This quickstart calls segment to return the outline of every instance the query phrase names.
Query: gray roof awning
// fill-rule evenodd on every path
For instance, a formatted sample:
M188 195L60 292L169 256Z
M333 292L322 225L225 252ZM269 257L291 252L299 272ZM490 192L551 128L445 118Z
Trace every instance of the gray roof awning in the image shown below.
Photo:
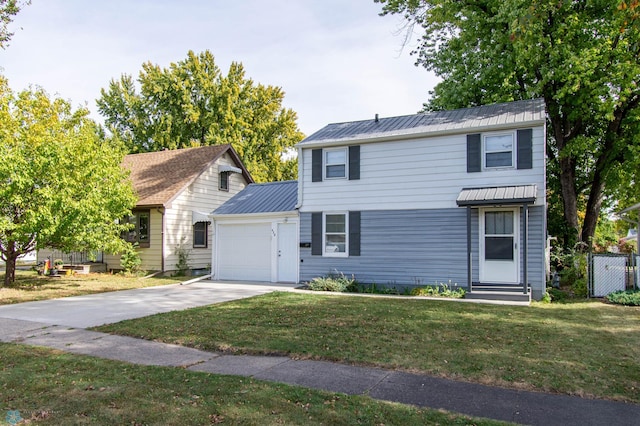
M464 188L458 196L456 202L458 206L504 205L523 204L532 204L536 202L537 185L522 185L520 186L506 186L496 187L474 188Z
M242 171L240 168L228 165L220 165L219 167L219 171L220 173L225 172L231 172L240 174Z

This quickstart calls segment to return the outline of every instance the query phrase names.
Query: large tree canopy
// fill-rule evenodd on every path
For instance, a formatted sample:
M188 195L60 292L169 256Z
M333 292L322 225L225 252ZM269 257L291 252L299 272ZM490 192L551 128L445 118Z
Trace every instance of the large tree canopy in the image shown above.
M95 123L87 118L89 111L82 109L73 111L68 102L58 99L50 99L42 89L28 90L15 94L10 90L6 79L0 76L0 181L0 258L6 262L5 286L12 283L15 277L15 264L17 257L43 247L53 247L66 251L74 251L103 249L118 252L124 243L119 234L128 226L119 224L119 219L127 216L136 201L131 183L121 164L126 151L122 145L112 141L105 141Z
M638 154L640 138L640 8L638 0L623 1L611 0L375 0L383 4L383 14L394 13L404 15L408 24L408 31L420 30L422 34L419 45L413 53L417 55L417 63L433 71L443 79L435 88L425 108L437 110L540 97L544 98L549 121L547 150L550 198L550 225L553 225L554 212L562 218L552 231L563 235L566 244L570 244L572 234L587 243L593 236L604 199L633 183L637 186Z
M282 88L257 84L246 77L242 63L232 63L227 75L223 75L209 50L199 54L190 51L186 59L163 68L148 62L143 65L136 83L130 75L124 75L118 80L112 80L107 90L103 89L97 102L100 113L105 117L107 125L126 142L131 152L141 152L230 143L237 152L256 181L264 181L294 179L297 172L296 159L286 159L290 149L304 137L296 123L297 117L295 112L282 106L284 95Z

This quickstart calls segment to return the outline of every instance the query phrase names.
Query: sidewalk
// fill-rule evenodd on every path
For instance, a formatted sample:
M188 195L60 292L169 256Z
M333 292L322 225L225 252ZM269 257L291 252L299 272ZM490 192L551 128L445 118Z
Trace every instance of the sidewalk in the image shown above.
M3 317L0 310L0 341L48 347L72 353L128 362L136 364L181 367L194 371L243 376L347 394L365 394L377 399L457 412L469 415L530 425L637 425L640 420L640 405L629 404L600 400L589 400L576 397L512 390L395 371L346 365L320 361L293 360L285 357L223 355L179 346L90 331L84 329Z

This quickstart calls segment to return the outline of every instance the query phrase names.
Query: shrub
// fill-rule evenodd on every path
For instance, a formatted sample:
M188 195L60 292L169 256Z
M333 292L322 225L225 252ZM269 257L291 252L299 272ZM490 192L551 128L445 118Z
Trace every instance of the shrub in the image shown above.
M176 268L176 275L181 276L185 275L190 271L191 267L189 263L191 251L185 247L185 240L184 237L180 244L176 246L175 253L178 258L178 261L175 266Z
M358 287L354 277L348 278L340 272L339 274L333 274L323 277L318 277L311 280L308 285L309 289L315 291L321 291L344 292L353 291Z
M431 286L419 287L415 288L411 291L411 295L418 296L440 297L455 298L463 298L466 292L463 288L457 287L457 283L454 284L453 288L451 288L451 282L448 284L442 283L438 284L436 281L435 285Z
M139 254L136 249L137 247L137 243L135 244L127 244L126 248L121 257L120 263L124 273L133 275L140 272L140 266L142 262Z
M611 303L630 306L640 306L640 291L636 290L628 290L624 291L618 291L608 294L605 299Z

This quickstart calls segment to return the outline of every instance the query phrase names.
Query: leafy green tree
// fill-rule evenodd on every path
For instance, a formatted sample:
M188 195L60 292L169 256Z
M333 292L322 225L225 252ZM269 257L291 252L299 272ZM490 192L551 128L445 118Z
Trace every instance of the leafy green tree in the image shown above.
M30 0L22 2L18 0L0 0L0 48L4 48L10 40L14 33L8 31L8 25L13 21L13 17L19 12L24 5L30 4Z
M129 214L136 201L128 175L121 166L125 151L124 146L114 140L104 140L97 125L88 118L88 111L84 109L73 111L68 102L60 99L50 99L42 89L26 90L14 95L9 87L7 80L0 76L0 179L0 258L6 262L4 285L10 285L15 280L15 264L19 256L47 246L66 251L102 249L117 252L124 247L120 234L128 226L119 223L119 219Z
M633 182L639 166L637 153L640 140L640 8L638 0L622 1L612 0L375 0L383 5L382 14L400 14L405 17L409 31L419 30L423 35L414 53L418 63L442 77L425 107L432 110L456 108L539 97L544 99L548 116L548 144L547 148L550 200L562 203L552 207L551 211L562 215L562 219L550 218L550 226L555 224L557 232L564 232L565 245L572 245L572 235L587 243L593 237L600 212L607 197ZM584 211L584 219L580 221L578 213Z
M295 179L297 171L297 159L286 159L290 149L304 137L296 123L297 117L295 112L282 106L284 95L282 88L257 84L247 78L242 63L232 63L227 75L223 75L209 50L198 54L190 51L186 59L164 68L149 62L144 64L136 82L131 75L122 75L119 80L111 80L108 89L101 90L101 97L97 102L100 113L105 117L105 122L127 145L131 152L142 152L230 143L237 152L256 181L265 181Z

